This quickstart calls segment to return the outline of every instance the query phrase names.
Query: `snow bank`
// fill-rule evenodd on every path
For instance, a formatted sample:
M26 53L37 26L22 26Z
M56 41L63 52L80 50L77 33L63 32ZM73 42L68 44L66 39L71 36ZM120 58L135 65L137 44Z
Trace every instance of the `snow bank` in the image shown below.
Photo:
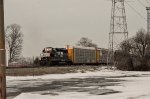
M59 74L53 74L38 76L9 76L5 77L7 78L7 81L16 80L26 80L41 79L61 79L76 78L82 78L92 76L103 76L101 77L106 76L111 76L109 77L116 76L122 76L129 75L127 76L133 75L137 75L146 74L150 72L138 72L122 71L107 70L103 70L101 71L90 72L82 73L75 73Z
M16 99L51 99L50 96L43 95L35 94L25 93L23 93L18 96L14 98Z
M36 79L59 79L76 78L88 77L105 76L110 76L109 80L110 79L116 79L110 77L117 76L129 76L134 75L135 77L131 77L117 78L118 79L127 80L120 83L122 84L115 86L108 86L105 88L110 89L111 89L122 92L120 93L111 94L105 95L95 95L89 94L85 92L69 92L57 93L60 95L41 95L37 93L36 94L30 93L23 93L13 99L114 99L150 99L150 83L149 85L150 79L150 72L138 72L120 71L105 70L101 71L94 72L80 73L62 74L55 74L39 76L17 77L7 77L8 82L9 81L14 80L19 80ZM140 77L136 77L137 76L141 76Z

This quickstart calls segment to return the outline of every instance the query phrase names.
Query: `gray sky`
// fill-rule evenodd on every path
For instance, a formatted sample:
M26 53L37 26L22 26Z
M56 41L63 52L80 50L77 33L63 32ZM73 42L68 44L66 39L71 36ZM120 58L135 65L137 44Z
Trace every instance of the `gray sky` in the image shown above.
M30 56L39 56L43 48L48 46L57 47L63 47L68 44L71 45L75 45L80 38L83 37L87 37L93 40L94 43L98 44L99 47L102 47L107 48L108 46L109 31L110 25L111 5L111 1L107 0L4 0L5 2L5 26L14 23L21 25L23 34L24 34L23 56L27 57ZM132 9L127 5L126 6L126 10L127 20L128 26L129 36L135 35L136 31L141 28L145 28L146 30L146 22L147 21L142 18ZM128 2L131 6L137 10L142 16L146 18L146 11L144 7L145 6L148 6L148 2L150 6L150 0L145 1L147 0L140 0L143 4L144 6L138 2L138 0L131 0L134 2Z

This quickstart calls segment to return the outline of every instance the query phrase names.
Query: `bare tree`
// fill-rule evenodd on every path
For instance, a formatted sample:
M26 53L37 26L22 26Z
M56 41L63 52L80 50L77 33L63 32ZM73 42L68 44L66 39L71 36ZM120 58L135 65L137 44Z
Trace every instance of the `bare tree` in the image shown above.
M16 61L21 64L23 65L21 66L32 66L33 64L34 59L30 57L26 57L20 56L18 60Z
M34 65L39 65L40 60L39 57L36 57L34 60Z
M121 46L122 51L125 51L139 57L143 57L141 58L145 57L146 50L147 52L149 50L150 40L150 34L146 33L147 32L143 29L141 29L137 32L136 36L130 39L126 40L122 42L120 48Z
M140 29L135 36L130 39L126 40L122 42L120 48L121 46L121 51L117 53L115 59L116 57L116 63L120 65L117 66L122 69L131 70L150 70L150 63L149 65L150 59L150 34L146 33L147 32L143 29ZM123 60L123 61L120 60L124 59Z
M17 24L12 24L6 27L6 40L9 53L9 62L12 62L17 60L20 55L22 51L23 39L23 35L21 31L21 26Z
M134 43L134 47L132 48L135 48L139 56L143 58L144 57L145 57L146 50L148 50L148 46L150 45L150 34L146 33L147 32L143 29L139 30L134 38L133 37Z
M123 40L125 41L121 42L120 47L123 52L127 53L131 53L132 46L132 42L131 41L133 40L129 39L127 40Z
M92 47L97 48L97 44L93 43L92 40L89 39L85 37L82 37L78 42L76 45L79 46L88 47Z

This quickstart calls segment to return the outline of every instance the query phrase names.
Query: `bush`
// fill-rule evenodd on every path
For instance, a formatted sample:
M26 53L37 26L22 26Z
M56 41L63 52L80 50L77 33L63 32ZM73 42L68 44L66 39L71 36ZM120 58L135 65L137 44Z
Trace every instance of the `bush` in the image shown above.
M135 36L129 39L125 40L122 43L121 41L120 47L120 51L116 52L115 55L115 60L116 66L118 69L125 70L131 70L146 71L150 70L150 34L145 31L144 29L140 29Z
M150 65L149 63L150 59L146 58L133 58L133 61L134 65L133 63L134 70L139 71L146 71L150 70L149 66L150 68L149 64Z
M148 57L144 57L144 58L133 56L128 53L121 51L117 52L115 52L114 57L115 65L117 68L117 69L121 70L136 71L146 71L150 70L150 58Z
M115 52L114 56L115 66L118 68L116 69L123 70L129 70L129 71L133 70L133 66L132 59L130 55L131 54L126 53L122 51L118 52Z

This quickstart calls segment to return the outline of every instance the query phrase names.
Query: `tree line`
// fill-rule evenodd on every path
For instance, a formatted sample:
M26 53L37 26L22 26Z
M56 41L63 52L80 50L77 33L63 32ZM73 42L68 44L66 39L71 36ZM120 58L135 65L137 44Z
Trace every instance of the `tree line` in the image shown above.
M145 31L144 29L141 29L137 31L136 35L131 38L128 39L123 41L120 45L120 49L114 53L114 62L116 67L121 70L142 70L140 71L150 70L150 34Z

